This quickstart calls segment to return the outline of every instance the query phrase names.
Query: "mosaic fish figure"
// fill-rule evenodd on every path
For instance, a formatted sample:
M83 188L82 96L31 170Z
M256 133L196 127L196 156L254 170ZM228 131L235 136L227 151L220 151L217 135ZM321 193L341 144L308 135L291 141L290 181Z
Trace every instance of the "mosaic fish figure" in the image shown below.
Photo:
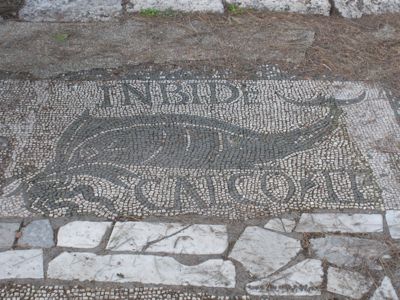
M97 169L101 166L108 168L117 167L123 169L129 166L153 166L167 168L194 168L215 169L238 168L252 169L255 165L282 158L293 153L311 148L318 141L333 131L336 126L340 110L332 108L327 116L306 128L296 129L286 133L266 134L247 129L218 120L204 117L172 114L136 116L120 118L98 118L84 114L66 130L59 141L54 162L46 169L46 173L51 172L84 173L91 168Z
M76 185L71 189L71 181L73 177L81 175L101 178L125 188L127 184L120 178L139 176L131 171L131 166L151 166L164 168L223 169L253 169L259 164L283 158L291 154L309 149L330 134L336 128L341 111L336 105L333 99L324 99L311 104L316 106L325 105L329 108L329 113L323 118L306 128L297 129L284 133L264 134L219 120L199 116L176 114L142 115L113 118L101 118L91 116L86 112L70 125L64 132L58 142L54 160L40 173L30 180L26 188L29 208L33 202L40 206L40 202L46 198L57 199L71 198L79 194L91 202L100 202L113 212L113 200L97 195L90 185ZM56 207L70 206L71 212L76 204L72 202L57 204L57 201L50 201ZM43 205L40 209L45 209Z

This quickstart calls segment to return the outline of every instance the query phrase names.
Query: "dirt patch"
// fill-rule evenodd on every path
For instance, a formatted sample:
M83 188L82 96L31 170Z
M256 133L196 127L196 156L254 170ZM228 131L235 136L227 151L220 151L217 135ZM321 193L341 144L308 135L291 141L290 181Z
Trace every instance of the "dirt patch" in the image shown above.
M338 78L348 80L362 80L385 83L396 95L400 95L400 18L398 14L390 14L378 16L368 16L355 20L344 19L335 15L329 17L279 13L243 11L239 14L212 15L196 14L185 15L176 14L160 17L127 16L114 23L58 24L37 24L6 22L1 26L5 32L0 48L0 70L19 72L25 76L34 69L50 71L46 75L81 69L120 67L127 64L140 65L169 65L186 67L194 69L206 66L223 69L231 69L237 77L250 77L261 64L277 64L281 69L305 78ZM67 33L65 40L59 42L55 37L61 33Z
M226 49L225 58L218 61L206 61L212 65L218 67L228 67L236 72L238 76L245 76L253 69L263 63L277 63L281 69L305 78L326 76L330 78L334 77L347 80L364 80L374 82L387 83L389 87L400 95L400 18L398 14L389 14L378 16L368 16L355 20L344 19L334 15L330 17L263 12L259 13L248 11L240 15L226 15L221 17L201 15L191 16L176 16L172 18L157 18L151 19L138 17L134 18L149 22L176 22L184 26L188 26L198 19L212 28L218 29L229 28L233 43L241 44L247 41L238 39L232 32L236 30L241 31L267 30L278 24L292 28L301 28L315 32L314 41L307 51L304 59L299 63L290 62L280 59L266 61L262 59L254 60L249 60L244 52L239 59L234 50ZM287 43L287 49L291 49L291 43ZM251 42L255 41L250 38Z

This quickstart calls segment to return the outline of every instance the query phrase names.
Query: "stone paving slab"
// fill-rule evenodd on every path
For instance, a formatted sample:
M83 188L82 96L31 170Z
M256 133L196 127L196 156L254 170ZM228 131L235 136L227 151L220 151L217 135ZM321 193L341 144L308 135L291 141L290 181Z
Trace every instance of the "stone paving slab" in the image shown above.
M24 5L18 1L6 1L6 3L0 6L0 14L15 13L19 10L19 15L21 20L38 22L49 21L67 22L72 21L78 22L97 21L104 21L123 16L133 12L142 12L150 9L154 13L161 11L176 11L188 13L198 12L207 13L225 13L224 2L220 0L197 0L193 1L185 0L130 0L126 1L120 0L114 0L110 1L100 0L94 1L72 0L68 1L62 0L51 1L47 0L27 0ZM359 18L365 15L391 13L395 13L400 11L400 5L398 0L386 0L382 1L366 0L353 0L355 1L341 0L262 0L253 1L251 0L226 0L227 12L236 11L240 9L265 10L280 12L286 12L306 14L314 14L330 16L332 12L332 4L340 15L346 18Z
M44 277L43 270L43 253L41 249L37 249L33 250L11 250L3 252L0 252L0 279L12 279L21 278L40 279Z
M247 227L236 243L229 256L229 257L238 261L250 272L255 276L259 278L265 277L273 273L288 263L300 252L301 248L300 241L295 239L256 227Z
M259 221L259 227L247 222L244 230L240 235L238 229L245 224L231 225L227 227L223 225L207 225L209 230L201 231L203 240L213 240L218 229L222 230L224 239L228 236L231 247L227 252L204 252L204 245L197 243L191 244L193 251L186 253L167 251L155 255L146 253L146 249L140 248L133 253L117 253L107 248L114 238L111 234L102 237L100 246L90 249L80 243L81 235L69 236L72 245L67 253L57 245L44 249L19 249L20 240L24 237L18 235L16 243L12 250L0 251L0 296L4 299L23 297L34 299L40 295L44 298L57 295L62 299L65 291L70 295L78 295L78 299L102 299L100 295L110 299L128 299L134 295L138 298L153 295L152 287L145 290L137 288L137 284L171 286L177 288L176 292L161 288L157 297L175 295L172 299L248 299L247 296L262 296L299 297L306 296L316 299L334 294L341 295L349 299L359 299L368 295L374 299L397 299L397 294L387 274L392 274L395 270L388 271L386 262L397 258L390 256L398 251L393 241L387 240L386 233L378 232L366 239L366 232L352 233L352 236L329 236L321 237L322 232L317 232L315 236L309 234L301 237L298 233L276 232L263 228L263 224L275 218ZM111 225L120 233L122 228L129 229L134 224L143 223L142 231L151 224L163 229L170 228L170 235L180 231L175 222L128 222L119 221ZM5 280L17 281L21 279L35 279L39 287L23 285L16 289L9 285L5 291L1 288ZM55 232L82 221L64 219L65 224L58 224L62 221L54 219L50 222ZM96 232L104 231L104 225L112 222L91 221L91 231ZM102 285L107 283L119 283L130 284L126 289L110 288ZM71 286L71 282L80 281L86 291ZM186 286L199 289L197 295L191 289L189 294L182 290ZM190 224L182 228L201 228L204 224ZM299 219L295 216L285 216L297 224ZM36 222L37 226L47 227L45 222ZM34 248L39 246L24 244L25 248ZM59 286L54 286L53 280L58 280ZM217 297L215 288L219 290L217 294L226 296ZM145 232L135 235L142 238ZM92 283L96 284L97 288L93 289ZM34 232L39 235L41 229ZM329 242L324 244L315 241ZM64 291L59 293L58 287ZM28 224L23 219L21 223Z
M316 296L321 295L321 286L323 282L323 273L322 263L320 260L312 259L307 259L283 271L259 281L249 283L246 288L249 294L261 296L265 295L272 296Z
M342 236L327 236L322 238L316 238L310 240L311 245L310 249L313 251L315 256L321 259L324 259L338 266L345 267L355 267L367 264L372 269L376 269L381 267L376 262L385 255L389 254L389 247L380 241Z
M78 252L72 253L64 252L50 262L48 270L48 278L53 279L88 281L111 282L136 282L152 284L177 285L184 285L214 287L235 288L235 270L233 262L214 259L208 260L198 265L192 266L186 266L181 264L172 258L159 256L146 255L112 254L114 255L97 256L92 253L86 253Z
M264 0L260 0L256 1L248 0L227 0L226 3L237 5L244 8L249 8L261 10L266 10L282 12L292 12L306 14L319 14L323 15L328 16L330 15L331 5L328 0Z
M93 248L97 247L101 243L102 239L105 234L107 229L111 227L111 222L102 222L78 221L74 221L63 226L59 229L58 234L57 246L62 247L89 248Z
M396 239L400 239L400 211L395 210L391 210L386 212L386 221L388 225L389 231L391 236Z
M139 12L148 9L152 9L164 11L169 10L187 12L200 12L223 13L224 11L224 6L221 0L198 0L194 1L186 0L171 0L167 1L151 0L129 0L127 4L127 12Z
M19 230L20 224L18 223L7 223L3 222L5 223L0 223L0 249L7 249L11 248L15 240L17 231Z
M397 0L386 0L382 1L366 0L346 1L348 0L334 0L335 7L343 17L350 18L359 18L365 15L392 13L400 12L400 2Z
M303 214L295 230L298 232L340 232L344 233L367 232L371 233L376 232L383 232L383 219L381 214L373 214L369 215L365 214L352 214L332 213L310 214Z
M221 254L228 248L228 238L226 226L222 225L206 225L202 224L198 225L188 225L176 223L157 223L135 222L117 222L114 228L108 244L107 249L114 251L132 251L155 252L161 252L183 254L195 254L199 255L206 254Z
M36 220L29 223L24 229L23 227L21 238L18 239L18 246L25 247L29 247L50 248L54 246L53 235L53 230L49 221L50 220Z
M384 277L384 278L381 283L381 285L377 288L372 297L370 300L384 300L388 299L397 300L399 299L394 289L390 279L388 277Z
M66 22L75 21L82 22L80 21L107 20L120 15L122 9L121 0L61 0L27 0L19 13L21 20L38 22L49 21Z
M372 285L372 281L364 276L357 272L343 270L337 269L339 268L330 267L328 271L327 290L330 292L334 293L348 297L352 299L360 299L371 289Z
M286 232L292 232L296 225L296 221L294 220L283 218L282 219L278 218L275 218L271 220L264 226L264 228L273 230L277 231Z

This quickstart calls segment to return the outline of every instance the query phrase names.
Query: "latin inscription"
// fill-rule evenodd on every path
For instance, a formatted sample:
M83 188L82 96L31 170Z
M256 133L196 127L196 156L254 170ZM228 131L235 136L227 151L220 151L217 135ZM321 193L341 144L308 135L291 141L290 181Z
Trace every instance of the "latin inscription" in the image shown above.
M13 195L19 193L28 209L33 212L53 216L82 214L108 217L193 214L233 219L243 219L295 210L334 208L376 209L381 207L381 193L370 168L357 147L349 137L344 120L343 105L359 105L366 96L365 90L348 98L334 99L331 86L307 82L275 81L235 81L211 80L152 80L97 82L55 86L60 91L57 96L49 95L51 109L39 109L29 137L24 140L24 151L20 153L21 161L31 160L38 168L27 177L20 167L14 169L14 178L20 178L20 186Z

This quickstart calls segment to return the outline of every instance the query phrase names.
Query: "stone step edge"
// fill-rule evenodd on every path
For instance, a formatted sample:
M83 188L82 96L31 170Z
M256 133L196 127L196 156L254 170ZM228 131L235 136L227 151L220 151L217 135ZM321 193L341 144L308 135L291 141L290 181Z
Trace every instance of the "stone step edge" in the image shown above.
M47 0L27 0L24 6L17 7L14 3L9 9L2 7L2 11L6 12L19 10L18 14L21 20L30 21L72 21L105 20L134 12L142 12L142 15L149 16L159 15L163 11L175 11L187 13L207 12L223 14L221 13L228 13L233 15L242 13L247 9L262 11L287 12L305 14L312 14L328 16L332 15L332 11L336 11L342 16L346 18L359 18L365 15L374 15L386 13L396 13L400 12L400 3L395 1L391 1L379 3L368 1L359 5L359 3L349 3L344 0L313 0L309 1L305 0L285 0L279 1L265 0L257 2L246 0L210 0L184 1L178 2L138 0L115 0L108 2L100 1L98 7L85 6L83 0L75 1L79 3L68 4L64 7L59 3L55 2L53 7L46 6ZM68 12L64 17L63 12Z

